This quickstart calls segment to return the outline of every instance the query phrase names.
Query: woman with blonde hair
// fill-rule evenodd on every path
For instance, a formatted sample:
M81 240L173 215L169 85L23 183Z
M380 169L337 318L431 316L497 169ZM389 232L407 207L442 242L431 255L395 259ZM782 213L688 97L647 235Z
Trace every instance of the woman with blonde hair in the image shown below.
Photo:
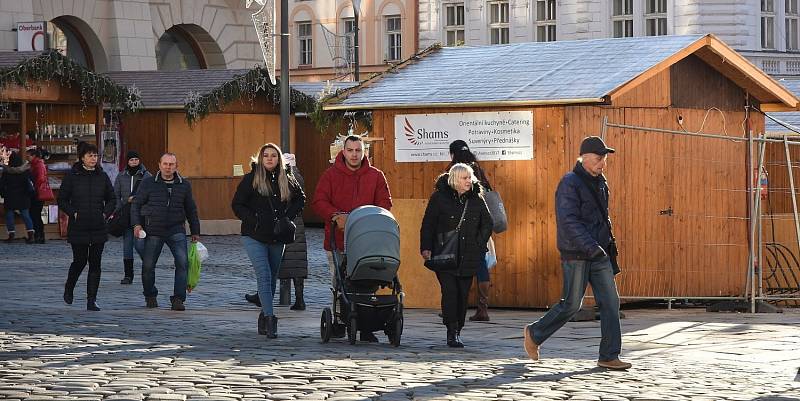
M457 243L454 262L450 265L439 265L434 269L432 264L425 263L434 270L441 287L441 301L443 322L447 329L447 345L451 347L464 347L460 335L466 319L467 298L472 281L482 261L491 232L493 223L487 206L482 196L483 189L470 166L462 163L456 163L445 173L438 177L434 192L431 196L424 215L420 231L420 251L423 258L427 261L436 256L444 241L455 235Z
M277 338L277 319L273 310L273 300L280 266L286 244L294 241L294 226L292 221L301 212L305 202L305 196L298 182L289 174L280 148L275 143L267 143L260 148L258 153L252 159L252 171L244 176L239 185L232 201L232 209L241 222L242 242L255 271L262 308L258 318L258 333L271 338Z

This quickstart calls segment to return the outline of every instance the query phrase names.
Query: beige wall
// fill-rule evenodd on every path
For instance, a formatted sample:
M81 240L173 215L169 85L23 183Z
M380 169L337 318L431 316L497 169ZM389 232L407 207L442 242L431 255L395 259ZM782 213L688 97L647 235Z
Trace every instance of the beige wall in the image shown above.
M17 22L50 21L56 18L67 16L86 40L98 71L139 70L156 70L156 44L163 33L174 25L185 24L191 26L191 33L200 46L210 66L217 68L248 68L264 63L250 15L258 10L259 5L255 2L247 10L243 0L34 0L28 1L0 1L0 50L15 50L17 33L12 31ZM324 37L322 26L336 33L343 33L342 17L352 14L352 3L348 0L327 0L301 1L291 0L290 5L290 51L292 75L304 80L317 80L333 78L333 62ZM414 0L363 0L361 7L360 30L362 70L366 72L383 70L386 65L383 60L386 52L385 15L400 15L402 19L402 60L415 53L415 23L417 14ZM312 21L313 65L297 69L299 58L299 43L297 37L297 21ZM279 9L276 21L280 21Z

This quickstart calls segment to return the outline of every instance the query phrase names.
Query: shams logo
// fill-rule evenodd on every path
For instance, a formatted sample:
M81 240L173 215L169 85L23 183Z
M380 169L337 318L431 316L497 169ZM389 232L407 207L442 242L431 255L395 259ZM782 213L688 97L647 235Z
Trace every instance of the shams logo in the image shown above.
M404 127L406 139L412 144L414 145L418 145L419 143L417 142L415 132L412 126L407 118L404 118L404 123L405 121Z

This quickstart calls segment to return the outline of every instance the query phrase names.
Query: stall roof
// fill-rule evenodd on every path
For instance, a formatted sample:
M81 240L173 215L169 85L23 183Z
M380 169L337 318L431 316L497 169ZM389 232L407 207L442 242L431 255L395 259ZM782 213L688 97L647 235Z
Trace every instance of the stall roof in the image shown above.
M795 109L800 100L713 35L688 35L545 42L530 42L505 45L431 48L357 87L326 100L325 110L515 105L594 103L611 101L689 55L695 54L730 79L750 92L763 103L768 103L779 109Z
M114 81L125 86L135 85L140 91L145 109L150 108L183 108L187 97L190 91L205 94L241 75L247 74L250 70L246 69L205 69L203 70L162 71L126 71L110 72L106 74ZM319 99L321 91L326 87L326 82L298 82L289 84L292 89L312 98ZM357 84L352 82L331 82L331 87L334 91L349 88Z
M27 51L23 52L13 51L4 51L0 53L0 69L3 69L17 66L21 62L28 59L37 57L45 54L45 52L39 51Z
M139 89L145 109L152 108L171 108L182 109L189 92L192 91L204 94L233 79L237 75L244 75L249 70L237 69L199 69L197 70L165 71L118 71L105 73L108 77L119 84L130 87L135 85Z
M792 112L780 112L766 113L769 115L781 121L789 124L800 129L800 111L794 111ZM800 76L793 77L776 78L778 82L792 92L797 96L800 96ZM766 117L765 122L765 128L767 132L789 132L789 129Z

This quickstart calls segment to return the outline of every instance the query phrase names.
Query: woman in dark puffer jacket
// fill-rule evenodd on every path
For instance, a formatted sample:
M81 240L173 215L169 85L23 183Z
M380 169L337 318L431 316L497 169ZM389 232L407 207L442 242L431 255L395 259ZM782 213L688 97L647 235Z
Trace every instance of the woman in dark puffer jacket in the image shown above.
M26 243L34 243L34 229L32 220L29 211L31 204L31 196L35 193L31 182L30 165L22 159L18 152L10 154L9 165L4 167L3 173L0 177L0 194L4 199L4 203L6 222L8 233L8 238L5 242L12 242L15 238L14 210L18 210L25 224L27 232Z
M101 257L107 237L106 218L114 211L116 202L112 185L108 176L98 165L98 150L94 144L80 143L78 151L79 160L65 176L62 182L58 197L59 209L69 216L67 237L73 251L73 261L69 269L63 299L68 304L72 304L74 288L88 260L89 268L87 286L87 310L96 311L100 310L96 302L101 273Z
M456 230L463 214L463 222L460 226L457 265L456 269L436 272L441 288L442 297L441 301L443 322L447 328L447 344L451 347L463 347L460 334L465 322L467 307L467 298L473 278L483 260L487 242L490 237L493 223L486 204L482 196L482 189L471 167L462 163L457 163L450 168L449 172L441 175L437 178L436 189L429 201L424 215L420 232L420 251L424 259L430 259L434 250L437 234Z
M242 242L255 271L262 308L258 318L258 332L270 338L277 338L277 318L274 314L273 301L276 284L281 263L286 244L291 239L276 237L274 229L278 222L285 219L292 220L301 212L305 202L305 196L299 184L287 171L280 148L271 142L262 147L253 159L253 170L244 177L238 186L232 202L232 208L235 214L241 221Z

